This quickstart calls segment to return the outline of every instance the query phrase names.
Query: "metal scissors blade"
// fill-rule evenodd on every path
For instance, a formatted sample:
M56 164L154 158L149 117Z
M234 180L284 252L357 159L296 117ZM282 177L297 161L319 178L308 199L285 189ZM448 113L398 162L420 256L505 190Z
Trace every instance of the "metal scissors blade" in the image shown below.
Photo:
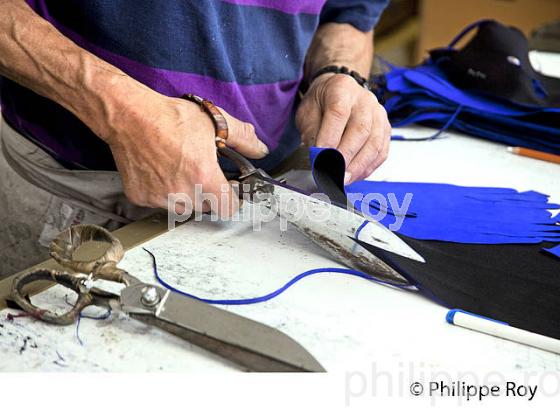
M281 184L274 180L269 179L265 181L274 186L273 193L275 200L278 204L279 215L288 219L293 219L297 223L297 217L303 217L309 219L316 218L328 229L344 234L351 238L357 239L368 244L407 258L421 262L425 262L424 258L390 230L377 221L367 217L353 209L346 209L335 204L325 202L318 198L309 195L287 185Z
M266 325L196 300L182 296L159 287L150 287L157 290L159 301L151 307L142 302L143 292L146 288L146 284L138 284L123 289L121 296L121 304L124 311L128 312L130 316L145 323L156 326L237 364L250 371L265 372L324 372L324 369L315 358L308 353L306 349L286 334Z
M249 184L249 200L253 202L270 201L270 207L274 207L279 215L294 224L317 226L314 222L320 221L324 227L333 231L361 241L370 245L419 262L425 262L424 258L420 255L400 238L377 221L367 217L350 206L346 208L320 199L295 188L275 180L263 171L253 166L245 157L229 148L225 147L217 150L223 155L233 161L240 170L240 181ZM305 235L309 234L302 230Z
M12 299L24 310L34 317L49 323L60 325L69 325L76 322L84 308L91 305L116 307L128 313L132 317L148 324L156 326L252 371L291 371L324 372L322 366L299 344L284 333L266 325L196 300L141 281L117 266L124 253L121 242L105 229L94 225L75 225L62 232L51 244L51 256L64 267L64 271L41 269L25 273L17 277L12 284ZM64 286L78 294L78 298L73 308L62 314L56 314L48 310L38 308L26 296L24 287L36 281L49 281ZM73 259L74 251L86 242L93 241L109 243L109 247L101 257L84 261ZM94 287L95 281L100 279L125 285L119 295Z

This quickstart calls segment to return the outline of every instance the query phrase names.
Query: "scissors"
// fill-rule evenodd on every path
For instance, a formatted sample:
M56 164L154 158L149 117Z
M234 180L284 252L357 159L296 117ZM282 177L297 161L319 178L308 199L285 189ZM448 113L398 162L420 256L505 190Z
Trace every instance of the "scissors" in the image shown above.
M360 245L362 242L409 259L424 263L424 258L415 251L399 237L377 221L365 216L349 204L345 207L339 204L328 202L274 179L261 169L257 168L242 155L228 147L218 148L219 154L233 161L239 169L240 195L242 199L269 209L285 220L344 265L365 273L390 285L414 287L403 276L375 255Z
M409 281L375 255L359 244L365 243L403 257L424 263L424 258L400 238L379 222L362 214L350 204L339 204L327 202L273 178L263 170L256 167L246 158L226 145L229 132L227 122L220 110L210 101L194 94L186 94L181 97L197 104L210 116L215 129L215 139L218 155L227 158L235 164L239 171L238 181L240 188L239 194L242 199L267 208L275 212L277 216L285 220L338 260L345 265L365 273L390 285L415 287Z
M279 330L208 304L141 281L116 265L122 259L124 252L121 242L104 228L94 225L74 225L60 233L50 245L51 256L66 270L39 269L16 277L12 285L12 300L34 318L53 324L68 325L76 322L82 310L91 305L119 309L135 319L166 331L230 361L249 371L266 372L325 372L319 362L297 342ZM67 313L59 314L39 308L31 303L24 290L25 286L37 281L47 281L64 286L78 294L77 301ZM106 243L108 247L102 256L86 261L74 259L74 253L80 246L91 241ZM99 279L124 285L119 295L95 287Z
M67 325L75 322L84 308L91 305L116 307L138 320L169 332L252 371L300 371L319 372L325 370L302 346L285 334L273 328L160 287L145 283L116 266L124 252L119 241L105 229L92 225L77 225L62 232L51 244L51 256L68 271L41 269L21 275L13 281L12 298L19 306L34 317L53 324ZM327 202L274 179L264 171L256 167L242 155L226 146L228 131L226 120L212 103L189 93L184 98L197 103L212 117L216 130L216 144L218 154L231 160L239 169L240 195L242 199L271 210L345 265L397 286L411 286L407 280L387 264L359 244L364 243L424 263L423 258L401 239L377 221L367 217L352 207ZM70 311L61 316L34 306L25 296L24 287L34 281L50 281L64 286L78 293L78 299ZM78 261L73 258L74 251L88 241L106 242L110 246L101 257L88 261ZM120 283L125 286L118 295L97 288L93 285L97 279Z

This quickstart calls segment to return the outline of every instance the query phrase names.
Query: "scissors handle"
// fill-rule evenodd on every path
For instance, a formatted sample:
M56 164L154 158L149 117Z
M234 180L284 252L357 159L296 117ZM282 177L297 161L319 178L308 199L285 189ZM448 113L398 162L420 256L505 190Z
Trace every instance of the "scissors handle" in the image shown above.
M50 254L60 265L74 272L89 273L93 273L97 278L120 282L119 278L114 276L116 272L116 265L122 258L124 254L124 250L120 241L108 231L100 226L88 224L82 224L80 225L75 225L61 232L52 242L50 248ZM86 243L92 241L105 243L109 245L105 252L100 256L91 260L78 260L74 259L74 252L81 246Z
M49 323L60 325L69 325L75 322L84 308L91 305L108 305L108 300L115 296L97 289L92 289L88 291L84 291L84 281L87 277L84 275L79 275L47 269L40 269L18 276L14 281L12 287L12 300L27 313L36 318ZM77 293L78 297L76 302L70 310L61 314L57 314L49 310L42 309L32 304L24 292L24 287L36 281L45 281L59 284Z
M240 179L243 179L257 172L258 170L252 163L241 154L226 146L217 149L219 154L231 160L236 166L240 172Z
M26 312L39 319L52 324L67 325L75 322L84 308L91 305L105 306L109 305L109 300L118 298L114 294L89 286L88 280L102 279L127 285L137 280L123 270L115 266L122 259L124 252L121 242L104 228L94 225L83 224L70 227L59 234L51 243L51 256L63 267L68 270L63 272L55 270L41 269L29 272L19 276L14 281L12 287L12 299ZM42 309L32 304L24 291L24 287L36 281L45 281L61 285L77 293L78 297L76 303L68 312L61 314L56 314L48 310ZM91 260L74 260L74 252L83 244L92 241L110 244L101 256Z

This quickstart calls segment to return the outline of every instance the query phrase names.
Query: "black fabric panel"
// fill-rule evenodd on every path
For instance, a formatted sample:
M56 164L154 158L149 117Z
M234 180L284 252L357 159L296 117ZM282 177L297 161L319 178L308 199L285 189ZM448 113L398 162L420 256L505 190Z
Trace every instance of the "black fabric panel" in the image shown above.
M449 308L458 308L506 322L513 326L560 339L560 260L540 250L547 244L532 245L478 245L451 243L438 241L422 241L398 235L423 257L427 263L420 263L362 244L364 246L418 286L426 296Z

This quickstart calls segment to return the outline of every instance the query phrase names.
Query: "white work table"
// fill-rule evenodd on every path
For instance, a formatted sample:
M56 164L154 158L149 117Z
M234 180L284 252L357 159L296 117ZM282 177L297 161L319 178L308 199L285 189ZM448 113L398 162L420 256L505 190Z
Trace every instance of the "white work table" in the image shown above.
M255 305L221 307L277 328L291 336L309 350L328 371L365 371L391 369L426 374L448 371L475 372L560 371L560 356L511 342L452 326L445 322L446 309L420 296L373 283L363 279L324 272L303 280L275 299ZM263 295L277 289L295 275L313 268L342 267L293 228L281 233L277 220L264 225L262 231L253 231L250 222L203 222L187 223L128 251L119 266L145 281L155 283L150 258L142 246L154 252L158 260L160 274L169 282L186 291L205 298L241 298ZM81 344L76 340L76 326L55 327L24 316L8 321L6 314L18 312L8 309L0 312L0 371L237 371L236 367L177 338L128 318L123 314L114 314L107 320L82 319L80 329ZM551 202L560 203L560 166L507 153L505 146L448 132L448 137L434 141L393 143L389 159L371 178L377 180L438 182L474 186L512 187L521 190L536 190L550 195ZM66 290L56 287L34 298L34 302L47 301L63 304ZM397 132L406 136L431 134L433 130L410 128Z

